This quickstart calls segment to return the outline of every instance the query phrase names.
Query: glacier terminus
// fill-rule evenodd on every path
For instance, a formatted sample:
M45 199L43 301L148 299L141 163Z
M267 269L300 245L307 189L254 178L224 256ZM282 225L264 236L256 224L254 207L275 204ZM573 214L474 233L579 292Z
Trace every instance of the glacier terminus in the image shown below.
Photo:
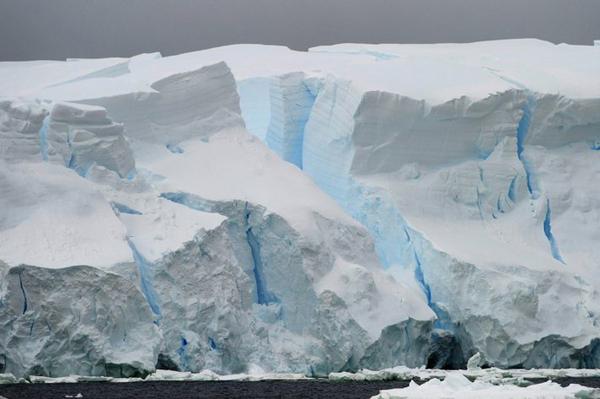
M532 38L457 44L341 44L294 51L281 46L235 45L164 57L155 52L132 57L54 61L0 62L0 372L17 376L69 376L144 377L158 369L197 373L298 373L310 377L395 367L466 368L467 363L505 368L600 368L600 47L550 43Z

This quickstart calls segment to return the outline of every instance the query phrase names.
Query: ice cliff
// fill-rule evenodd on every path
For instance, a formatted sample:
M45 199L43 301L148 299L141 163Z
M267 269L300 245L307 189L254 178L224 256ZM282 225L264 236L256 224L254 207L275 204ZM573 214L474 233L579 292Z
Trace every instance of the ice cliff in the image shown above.
M231 46L168 57L146 54L127 59L0 64L0 306L0 372L55 376L75 374L123 376L143 375L157 368L230 373L256 370L324 375L328 372L397 366L464 367L468 358L479 351L483 363L500 367L600 367L598 280L596 270L600 263L600 191L594 183L600 176L600 54L595 47L556 45L531 39L452 45L337 45L296 52L280 47L248 45Z

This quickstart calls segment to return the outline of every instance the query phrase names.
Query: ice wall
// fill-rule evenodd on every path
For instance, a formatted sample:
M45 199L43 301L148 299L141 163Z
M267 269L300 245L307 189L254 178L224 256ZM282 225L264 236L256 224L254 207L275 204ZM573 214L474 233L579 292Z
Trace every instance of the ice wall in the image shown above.
M267 77L259 77L243 80L237 82L237 89L239 94L241 114L244 120L247 130L264 141L269 127L271 111L270 93L271 79Z
M271 82L269 95L271 107L269 127L265 139L266 144L283 159L297 166L302 169L302 150L305 125L314 102L314 96L304 82L306 76L302 73L293 73L273 78Z
M119 377L144 376L154 368L160 336L158 329L152 322L149 310L141 293L128 281L112 273L107 273L92 267L78 266L54 270L30 266L19 266L9 270L5 277L6 290L0 313L0 322L2 329L0 336L0 350L5 360L5 371L18 375L33 375L62 376L71 374L104 375Z
M202 67L193 71L148 78L149 91L141 92L136 91L93 98L85 98L84 94L78 102L104 106L114 120L124 124L131 139L167 145L174 145L189 138L205 136L223 129L242 125L243 121L240 116L239 98L229 69L225 63L219 63Z
M555 233L553 208L557 187L547 183L539 152L576 146L579 142L591 147L597 134L596 100L575 100L553 95L545 95L518 88L477 100L465 97L434 105L391 93L361 90L348 81L330 76L321 85L303 132L302 167L320 187L370 230L382 263L397 275L407 277L406 271L411 272L438 318L438 326L456 333L466 359L473 351L481 351L490 363L505 367L524 364L548 366L595 364L596 360L583 360L580 348L590 344L597 332L595 317L578 311L582 300L588 309L596 306L587 284L577 280L582 273L588 276L592 261L574 265L575 270L565 271L559 232ZM568 350L545 363L537 355L547 336L560 335ZM570 322L552 315L556 309L550 298L554 295L562 297L561 292L578 292L569 299L560 302L561 314L571 314ZM502 277L509 269L524 277L519 288L512 277ZM500 255L507 245L512 245L513 256ZM272 119L284 118L273 113L285 107L272 107ZM512 349L500 349L507 342L514 342ZM481 282L465 286L465 278ZM525 303L536 303L534 308L526 311ZM589 189L582 189L580 195L590 196ZM585 232L582 237L594 237L597 233ZM517 242L522 239L529 244L528 249ZM473 245L482 247L479 252L468 248ZM511 294L506 296L506 287L512 284ZM528 205L534 214L525 215ZM563 225L565 232L576 227ZM546 281L544 290L539 287L540 281ZM435 226L441 219L445 226ZM563 210L572 215L575 209ZM521 225L515 230L510 224Z

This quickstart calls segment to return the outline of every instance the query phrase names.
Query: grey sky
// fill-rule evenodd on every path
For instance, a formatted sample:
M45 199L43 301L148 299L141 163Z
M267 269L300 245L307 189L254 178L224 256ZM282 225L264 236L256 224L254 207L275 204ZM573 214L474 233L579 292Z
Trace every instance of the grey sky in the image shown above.
M591 44L594 38L600 39L600 0L0 0L0 60L59 59L70 57L92 57L127 56L143 52L159 51L167 55L233 43L283 44L296 49L305 49L310 46L343 42L395 42L400 43L461 42L502 38L535 37L556 42Z

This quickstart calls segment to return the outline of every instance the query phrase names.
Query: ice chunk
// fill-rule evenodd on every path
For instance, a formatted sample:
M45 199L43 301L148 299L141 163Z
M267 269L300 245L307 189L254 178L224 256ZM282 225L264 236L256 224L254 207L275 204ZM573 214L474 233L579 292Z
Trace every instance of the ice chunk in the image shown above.
M481 364L481 354L478 352L468 359L467 366L467 370L472 370L479 369Z
M51 161L62 163L84 177L95 164L116 172L121 178L132 177L135 172L135 162L127 141L124 136L123 124L114 123L108 116L106 111L103 107L60 102L53 105L44 135L47 147L44 152L45 158Z

